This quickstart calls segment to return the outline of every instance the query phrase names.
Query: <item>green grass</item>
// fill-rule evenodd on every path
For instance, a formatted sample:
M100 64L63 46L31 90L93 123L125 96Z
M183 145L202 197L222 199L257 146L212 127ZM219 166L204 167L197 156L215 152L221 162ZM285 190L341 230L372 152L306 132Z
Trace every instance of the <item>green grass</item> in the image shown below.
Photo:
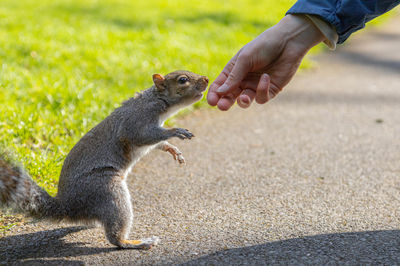
M209 0L161 1L129 1L107 0L102 1L72 0L55 1L2 0L0 6L0 99L0 144L10 148L14 154L25 166L37 182L53 195L56 191L59 173L65 156L82 135L104 118L124 100L132 96L137 91L150 87L152 73L167 73L177 69L185 69L206 75L213 79L241 46L278 21L294 1L230 1L230 5L222 1Z

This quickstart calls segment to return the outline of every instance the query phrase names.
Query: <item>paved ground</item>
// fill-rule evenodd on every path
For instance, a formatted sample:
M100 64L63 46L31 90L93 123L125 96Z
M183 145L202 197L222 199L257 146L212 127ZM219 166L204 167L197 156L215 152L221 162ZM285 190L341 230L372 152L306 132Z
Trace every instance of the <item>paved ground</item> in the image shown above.
M236 108L225 113L214 110L200 110L180 121L178 125L191 129L197 137L191 141L174 141L184 153L188 163L185 167L180 167L166 154L155 151L139 163L129 181L136 219L131 236L137 238L158 235L161 239L160 245L149 251L117 250L106 242L101 228L87 229L64 224L52 225L42 222L22 226L0 240L0 262L10 263L87 264L186 264L190 265L245 264L328 264L400 264L400 27L400 18L396 18L383 28L370 30L353 37L349 45L317 57L319 67L316 71L300 73L279 97L268 105L255 106L248 110Z

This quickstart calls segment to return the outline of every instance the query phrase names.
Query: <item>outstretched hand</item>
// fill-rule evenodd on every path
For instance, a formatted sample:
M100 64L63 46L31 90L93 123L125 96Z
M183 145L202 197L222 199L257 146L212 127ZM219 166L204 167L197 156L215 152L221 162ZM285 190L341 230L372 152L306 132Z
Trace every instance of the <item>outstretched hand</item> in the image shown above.
M304 56L310 48L322 41L324 38L321 32L306 18L293 15L287 15L278 24L264 32L255 39L246 45L231 59L217 78L211 85L207 97L208 103L213 106L217 105L220 110L227 110L237 101L238 105L243 108L249 107L254 99L260 104L265 103L277 95L289 82L296 72Z

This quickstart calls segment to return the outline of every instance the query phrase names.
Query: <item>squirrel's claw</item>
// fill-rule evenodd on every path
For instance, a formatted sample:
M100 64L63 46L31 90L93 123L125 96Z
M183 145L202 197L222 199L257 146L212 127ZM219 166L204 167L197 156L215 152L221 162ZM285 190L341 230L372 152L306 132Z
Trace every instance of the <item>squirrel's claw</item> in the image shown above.
M178 162L181 164L185 164L186 163L184 157L183 158L182 154L178 154L177 157Z
M189 131L189 130L181 128L176 128L175 127L173 136L177 137L181 139L190 139L195 136Z

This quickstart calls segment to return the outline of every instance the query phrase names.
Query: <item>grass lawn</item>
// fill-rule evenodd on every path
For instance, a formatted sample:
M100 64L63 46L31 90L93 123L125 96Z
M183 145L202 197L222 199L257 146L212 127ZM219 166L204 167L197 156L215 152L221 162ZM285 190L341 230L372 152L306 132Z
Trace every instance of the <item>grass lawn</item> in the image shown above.
M56 191L59 173L65 156L82 135L99 122L124 100L134 95L134 92L151 86L151 74L156 73L165 74L177 69L185 69L209 76L212 81L239 48L279 20L295 1L283 0L248 1L236 0L229 1L203 0L145 1L97 0L2 0L0 6L0 99L0 145L8 147L25 166L37 182L53 195Z

